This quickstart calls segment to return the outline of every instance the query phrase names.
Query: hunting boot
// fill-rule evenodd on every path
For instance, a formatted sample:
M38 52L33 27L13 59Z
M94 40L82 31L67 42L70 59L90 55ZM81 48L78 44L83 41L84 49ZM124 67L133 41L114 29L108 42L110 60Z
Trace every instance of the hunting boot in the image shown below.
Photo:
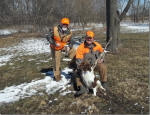
M54 77L56 81L60 81L61 79L61 77L60 70L58 71L54 71Z
M89 93L88 92L85 86L81 85L83 86L80 86L80 90L76 92L75 96L77 97L85 93Z
M91 94L93 94L93 92L94 94L93 89L90 88L88 93Z
M60 75L56 75L55 78L56 81L60 81L61 80L61 76Z
M101 82L104 89L105 88L107 92L108 88L107 82Z
M105 64L102 63L97 65L97 69L98 69L101 81L102 85L106 90L107 91L108 90L107 81L107 68Z

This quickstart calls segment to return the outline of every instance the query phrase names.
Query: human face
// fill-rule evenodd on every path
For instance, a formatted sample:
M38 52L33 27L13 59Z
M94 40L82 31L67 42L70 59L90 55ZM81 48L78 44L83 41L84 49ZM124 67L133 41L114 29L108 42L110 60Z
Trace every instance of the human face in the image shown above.
M68 26L67 24L63 24L62 26L62 30L65 31L67 30Z
M87 44L89 45L93 43L94 39L95 38L87 37L85 39Z

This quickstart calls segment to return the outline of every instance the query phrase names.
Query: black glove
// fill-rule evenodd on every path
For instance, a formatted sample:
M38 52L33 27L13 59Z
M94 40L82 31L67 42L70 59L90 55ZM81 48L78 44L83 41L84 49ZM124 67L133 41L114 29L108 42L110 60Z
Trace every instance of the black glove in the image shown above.
M46 34L46 37L47 41L50 41L50 35L48 34Z

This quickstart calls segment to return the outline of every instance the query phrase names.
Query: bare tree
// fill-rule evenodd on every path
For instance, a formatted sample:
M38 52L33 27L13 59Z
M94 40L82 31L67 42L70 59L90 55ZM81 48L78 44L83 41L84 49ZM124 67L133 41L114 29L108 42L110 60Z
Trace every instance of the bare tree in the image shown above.
M118 4L117 3L118 7L118 10L121 12L123 12L124 7L126 4L127 0L117 0Z
M144 22L144 17L145 11L146 7L145 9L146 1L147 0L144 0L143 8L142 13L142 22Z
M59 22L62 17L66 17L70 18L71 22L77 23L82 25L83 29L87 24L92 22L105 24L106 20L106 6L104 5L106 1L110 1L108 0L1 0L0 5L0 25L7 25L5 26L14 25L33 25L39 28L42 28L46 26L52 26ZM141 0L134 0L134 1L130 10L130 16L134 17L135 21L136 21L137 8L138 8L138 19L140 20L141 16L144 21L146 16L147 19L148 17L149 12L148 7L148 0L144 0L144 4L139 4L139 7L137 7L137 2ZM116 18L114 23L118 23L121 22L116 20L123 20L120 18L124 17L122 15L124 15L122 6L123 7L125 7L124 3L127 3L127 0L116 0L113 1L117 3L115 4L120 4L120 8L118 13L117 12L117 8L114 16L116 16L121 12L121 16L120 14L118 19L118 17L116 17ZM118 44L119 43L119 39L117 43ZM114 6L117 7L117 6L118 5Z
M149 0L143 0L143 2L140 0L134 0L134 2L133 2L129 11L129 17L135 22L139 22L140 21L145 22L143 21L148 19L149 6L148 1Z
M136 22L139 22L139 10L140 4L140 0L137 1L137 2L136 15Z
M126 14L130 7L133 2L133 0L129 0L125 8L121 14L119 14L119 11L117 9L117 0L108 0L106 1L107 15L107 35L106 42L108 42L112 36L112 41L110 47L113 53L116 53L117 52L119 43L118 44L119 40L120 26L120 22L126 15Z

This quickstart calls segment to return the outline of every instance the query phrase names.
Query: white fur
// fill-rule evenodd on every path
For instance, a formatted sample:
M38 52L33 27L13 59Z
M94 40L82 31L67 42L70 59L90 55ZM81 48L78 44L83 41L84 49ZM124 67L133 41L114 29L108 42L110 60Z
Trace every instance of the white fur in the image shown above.
M94 81L95 76L93 71L89 72L91 71L83 71L82 73L82 77L85 84L87 88L91 88L92 86L92 84Z
M91 71L83 71L82 69L82 77L83 81L87 88L92 88L94 93L94 96L96 96L97 89L100 88L105 91L105 90L101 84L102 83L98 80L96 83L96 87L94 88L93 89L92 83L94 83L94 81L95 77L94 72L92 68Z

